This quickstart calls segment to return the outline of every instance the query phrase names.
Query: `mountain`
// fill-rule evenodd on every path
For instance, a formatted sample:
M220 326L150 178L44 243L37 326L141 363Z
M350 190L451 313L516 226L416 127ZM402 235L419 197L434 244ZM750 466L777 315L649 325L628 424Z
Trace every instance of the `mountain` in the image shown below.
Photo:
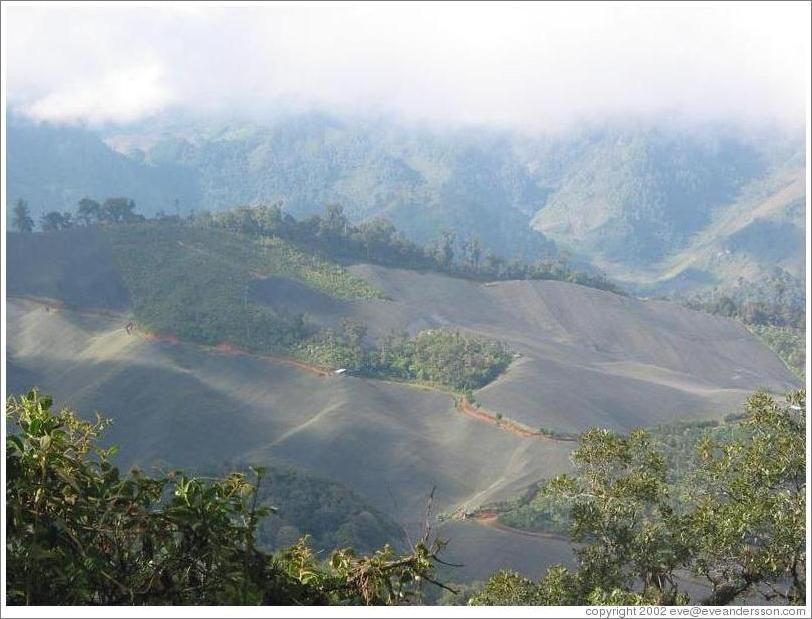
M739 131L722 127L685 128L624 125L580 129L553 135L528 135L482 128L438 129L381 118L339 117L321 113L275 116L260 122L191 119L170 115L133 125L95 130L35 125L13 118L9 123L8 196L27 198L35 211L72 208L81 196L127 195L147 214L218 210L241 204L280 202L296 217L320 212L327 203L340 203L354 222L386 217L410 237L421 242L435 241L443 229L455 230L460 238L480 237L485 247L505 256L534 259L566 249L575 261L598 269L632 289L649 295L678 293L730 286L740 278L755 279L779 266L803 284L804 185L803 141L774 132Z
M376 521L357 512L382 513L375 530L381 532L388 517L412 534L422 525L427 494L436 486L435 510L451 513L508 498L543 477L568 470L573 434L594 425L624 429L682 419L717 419L736 410L756 384L781 392L799 382L775 355L738 323L659 301L643 301L579 285L553 281L478 282L437 274L356 263L336 275L360 279L382 294L344 298L315 285L311 269L271 276L255 272L253 285L232 291L222 279L235 271L209 269L209 264L233 262L232 255L205 255L226 246L178 238L170 244L179 255L165 266L166 284L149 297L152 312L201 311L196 320L216 329L206 312L213 294L235 294L240 305L306 315L310 324L330 330L349 317L366 327L370 346L378 347L391 330L455 329L507 343L516 356L502 376L471 394L473 405L431 386L326 372L280 356L250 354L230 346L227 331L218 347L196 344L167 332L153 333L136 323L143 308L134 305L133 269L121 260L131 253L126 226L14 235L7 237L9 266L7 321L9 390L17 392L34 384L88 416L98 410L113 418L110 440L123 446L118 458L123 466L178 466L195 470L248 463L292 468L343 485L357 497L353 526ZM471 522L453 521L440 527L440 534L453 538L447 559L466 564L456 579L479 579L505 566L536 572L569 558L567 543L555 539L528 539ZM180 307L173 303L175 291L202 264L209 279ZM270 260L281 260L290 254L258 252ZM238 246L247 252L254 246L246 239ZM281 263L270 271L286 272Z
M11 117L7 123L7 196L10 203L22 198L28 202L35 220L42 214L51 210L74 210L79 200L85 197L100 199L117 196L126 196L153 213L159 210L173 213L176 198L183 204L192 204L200 199L194 176L189 170L173 165L153 166L114 151L95 133L84 128L30 123Z
M805 165L800 143L780 137L754 137L727 131L694 132L618 130L586 136L577 146L552 144L535 153L528 150L538 183L551 187L549 198L533 218L533 227L626 284L651 292L669 292L706 285L729 284L739 277L754 280L777 265L803 281L804 272L804 239ZM549 165L550 157L562 152L574 152L575 161L566 161L561 170Z

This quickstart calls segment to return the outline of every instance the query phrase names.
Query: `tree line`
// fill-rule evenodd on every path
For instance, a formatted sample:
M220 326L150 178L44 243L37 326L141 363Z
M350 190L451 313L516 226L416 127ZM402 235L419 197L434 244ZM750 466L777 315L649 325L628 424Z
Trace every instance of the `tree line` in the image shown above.
M366 262L392 267L433 271L486 281L527 279L564 281L624 294L622 290L603 275L594 275L571 268L566 253L529 262L516 259L508 260L485 248L478 236L464 236L449 230L442 230L434 242L424 245L411 241L388 220L380 218L354 225L348 219L341 205L331 204L325 207L324 212L299 220L283 210L281 204L253 206L240 206L227 211L191 213L186 217L157 212L153 220L169 223L180 223L226 229L254 237L281 238L324 257L347 262ZM39 227L44 233L84 226L145 221L145 216L135 212L135 201L122 197L113 197L100 202L89 198L80 199L75 212L50 211L40 216ZM31 232L36 228L26 201L18 200L13 209L12 227L21 233Z
M566 255L529 262L506 259L485 248L478 236L465 237L449 230L443 230L433 243L422 245L408 239L387 220L381 217L353 226L341 205L333 204L327 205L322 213L299 220L283 210L280 205L242 206L231 210L214 213L205 212L194 218L195 223L228 229L253 236L269 236L283 238L335 259L356 262L367 262L392 267L435 271L452 275L486 281L526 279L544 279L565 281L623 294L622 290L602 275L593 275L570 268Z
M64 211L49 211L40 216L39 225L40 230L44 232L54 232L71 229L77 226L88 226L103 223L130 223L145 221L146 217L135 212L135 202L125 197L111 197L101 202L88 198L84 198L78 202L76 212ZM14 204L12 224L13 228L22 233L32 233L35 228L35 223L30 214L30 210L27 203L20 199Z

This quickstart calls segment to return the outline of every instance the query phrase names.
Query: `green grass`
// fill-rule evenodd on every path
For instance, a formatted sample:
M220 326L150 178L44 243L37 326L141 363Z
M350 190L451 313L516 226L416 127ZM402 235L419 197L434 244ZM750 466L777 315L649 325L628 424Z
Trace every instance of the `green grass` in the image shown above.
M110 227L106 230L112 245L114 258L131 296L135 318L146 329L194 342L212 345L225 342L256 352L273 352L289 350L312 333L302 316L276 311L251 301L248 297L248 286L257 277L280 276L296 279L336 297L347 299L376 298L381 294L366 282L337 265L306 254L280 240L257 240L230 232L162 223L143 223Z

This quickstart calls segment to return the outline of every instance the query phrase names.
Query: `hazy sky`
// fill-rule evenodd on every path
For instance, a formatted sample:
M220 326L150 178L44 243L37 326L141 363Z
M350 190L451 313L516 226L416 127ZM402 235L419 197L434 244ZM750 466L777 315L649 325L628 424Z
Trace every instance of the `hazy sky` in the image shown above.
M443 123L471 122L547 130L586 120L670 117L691 121L758 121L803 124L808 75L810 7L808 3L763 3L594 5L580 2L569 4L472 4L215 7L210 6L122 7L6 6L7 94L9 106L34 118L70 122L130 122L170 108L209 113L220 111L241 113L316 106L341 112L381 112Z

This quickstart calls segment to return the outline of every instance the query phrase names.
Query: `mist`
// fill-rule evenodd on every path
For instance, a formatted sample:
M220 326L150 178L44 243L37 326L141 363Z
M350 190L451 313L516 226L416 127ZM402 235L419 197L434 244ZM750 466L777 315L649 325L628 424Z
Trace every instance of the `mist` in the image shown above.
M32 119L57 123L126 124L172 110L195 114L259 115L281 110L324 109L340 113L375 113L446 126L474 124L525 130L554 131L581 123L639 120L803 127L809 72L809 7L807 3L763 3L594 5L590 4L407 4L389 5L208 7L202 6L104 7L4 6L4 40L7 47L7 100L11 109Z

